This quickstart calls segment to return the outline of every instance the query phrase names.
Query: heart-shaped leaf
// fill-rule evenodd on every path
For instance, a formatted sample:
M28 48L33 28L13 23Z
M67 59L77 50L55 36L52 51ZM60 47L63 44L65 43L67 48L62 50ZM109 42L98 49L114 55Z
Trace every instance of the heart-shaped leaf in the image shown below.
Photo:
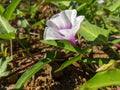
M109 31L101 28L92 24L91 24L87 21L83 22L83 24L81 26L80 30L77 32L79 33L87 40L94 43L95 44L99 43L103 43L106 44L108 39Z

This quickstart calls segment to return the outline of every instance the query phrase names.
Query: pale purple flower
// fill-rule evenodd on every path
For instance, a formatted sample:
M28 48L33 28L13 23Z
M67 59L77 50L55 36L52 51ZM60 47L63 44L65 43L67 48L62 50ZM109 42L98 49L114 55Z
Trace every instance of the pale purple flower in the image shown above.
M104 2L104 0L98 0L99 5L100 4L103 4Z
M72 10L66 10L54 15L55 16L50 17L52 18L46 22L47 26L45 29L44 34L44 40L67 40L73 45L75 45L77 41L77 38L76 40L75 36L80 27L80 25L82 22L84 18L84 16L75 16L77 15L77 11L74 9Z

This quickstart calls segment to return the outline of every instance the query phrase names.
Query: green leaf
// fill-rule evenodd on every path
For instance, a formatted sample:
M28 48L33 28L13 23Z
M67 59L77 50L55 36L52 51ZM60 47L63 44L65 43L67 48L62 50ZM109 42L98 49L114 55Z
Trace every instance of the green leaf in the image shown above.
M85 8L87 4L85 3L83 3L78 7L77 8L78 13L80 11L84 8Z
M10 40L11 39L15 39L15 32L10 32L12 33L4 34L0 34L0 38L3 39Z
M53 2L52 3L58 7L60 8L58 9L64 10L68 8L71 2L72 1L56 1L58 2L55 1Z
M5 9L4 8L1 4L0 6L0 16L4 11Z
M120 18L116 18L111 17L107 18L108 20L120 23Z
M80 30L77 32L79 33L87 40L92 42L96 44L98 43L102 43L106 44L108 39L109 31L96 26L91 24L87 21L83 22L83 24L81 26Z
M22 0L12 0L10 4L6 9L3 15L8 21L10 19L12 14L20 2Z
M33 24L32 26L35 27L39 25L40 26L44 25L45 21L45 19L43 19Z
M17 25L20 27L27 28L25 27L29 26L29 24L27 20L25 19L20 19L19 21L18 19Z
M0 59L0 77L7 76L9 74L9 70L8 72L7 69L8 62L12 60L12 57L8 57L4 59Z
M55 2L60 1L76 1L82 3L91 3L93 1L91 0L56 0L58 1L54 0L46 0L46 2L50 2L55 1Z
M41 40L40 42L51 45L58 47L60 47L66 49L70 51L79 53L80 54L87 54L91 52L91 47L88 47L84 49L82 49L78 47L76 47L70 44L68 41L64 40L55 40L57 41L53 40Z
M113 44L117 44L120 43L120 38L116 39L110 42Z
M105 8L112 12L116 10L116 9L120 7L120 1L118 0L114 0L111 2L113 3L108 6L105 6Z
M0 38L4 39L8 39L8 40L16 38L15 37L15 35L16 29L12 27L9 23L4 17L0 16Z
M103 63L107 63L111 60L107 59L95 58L87 58L83 59L83 64L98 64L103 65Z
M5 71L1 73L0 72L0 77L2 77L6 76L11 72L9 71Z
M62 70L70 65L74 62L79 61L77 60L81 60L81 56L79 55L77 56L76 56L72 58L71 59L64 62L60 67L61 68L59 68L54 72L57 72L61 70Z
M81 87L80 86L80 90L99 90L97 89L101 87L112 86L110 85L115 86L119 86L120 84L120 69L112 69L114 70L110 70L99 72L92 78L88 81Z
M39 62L32 66L24 73L23 74L19 79L16 84L15 90L16 89L20 89L25 83L26 82L37 72L41 69L47 64L53 60L54 60L55 56L56 56L56 52L51 53L53 52L47 52L47 56L46 59L40 60Z
M76 48L67 41L65 40L61 40L57 41L53 40L41 40L40 42L51 45L64 48L74 52L77 52Z

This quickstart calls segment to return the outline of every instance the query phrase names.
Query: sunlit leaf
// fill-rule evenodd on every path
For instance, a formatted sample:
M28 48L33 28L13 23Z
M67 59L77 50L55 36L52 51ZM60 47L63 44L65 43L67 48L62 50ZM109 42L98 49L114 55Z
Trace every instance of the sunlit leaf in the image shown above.
M11 16L16 8L20 2L22 0L12 0L10 4L6 9L3 15L8 21L11 17Z
M16 38L15 37L15 35L16 29L12 27L9 23L4 17L0 16L0 38L5 39L9 39L7 40L12 39Z
M110 70L99 72L92 78L88 81L81 87L80 86L80 90L99 90L97 89L101 87L112 86L110 85L115 86L120 86L120 75L119 77L120 73L120 69L112 69L114 70Z
M106 44L108 39L109 33L109 31L101 28L92 24L91 25L88 21L84 21L86 22L82 22L84 23L82 24L80 29L78 33L80 33L80 35L81 35L87 40L97 44L98 43L102 43Z
M7 68L8 62L12 60L12 57L8 57L5 59L0 59L0 77L7 76L8 75L10 71L7 70Z
M120 1L118 0L114 0L111 2L113 3L106 7L104 7L112 12L116 10L116 9L120 7Z
M110 42L113 44L117 44L120 43L120 38L116 39Z

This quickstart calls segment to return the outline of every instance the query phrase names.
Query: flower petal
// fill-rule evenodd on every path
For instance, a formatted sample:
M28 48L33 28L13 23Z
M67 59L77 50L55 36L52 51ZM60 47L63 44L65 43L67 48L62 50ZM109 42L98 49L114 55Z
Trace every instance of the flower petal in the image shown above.
M79 16L76 18L76 22L79 22L80 23L84 20L85 16L81 16L83 15Z
M77 13L78 12L74 9L72 10L65 10L65 14L72 24L74 27L75 20Z
M75 25L73 28L73 29L71 33L72 33L76 34L79 29L81 24L84 19L84 16L79 16L76 18Z
M57 29L58 29L56 24L54 23L50 20L49 19L46 23L47 26L50 27Z
M67 15L66 17L65 11L62 11L61 13L54 15L51 19L47 21L47 26L49 27L53 26L55 29L57 27L59 29L67 29L72 28L72 24L70 20L69 20ZM66 11L67 11L67 10L66 9Z
M47 27L46 26L44 33L44 37L43 35L44 40L61 40L61 36L57 30L53 28Z

